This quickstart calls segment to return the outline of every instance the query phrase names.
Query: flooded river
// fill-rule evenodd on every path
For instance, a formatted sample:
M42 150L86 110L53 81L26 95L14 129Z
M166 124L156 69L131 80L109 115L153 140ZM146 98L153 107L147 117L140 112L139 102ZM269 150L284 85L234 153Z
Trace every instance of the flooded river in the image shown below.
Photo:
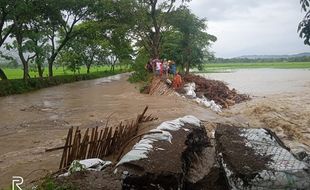
M310 86L310 69L247 69L242 69L234 71L225 73L220 73L202 74L202 76L212 79L225 81L230 86L228 87L234 88L240 92L245 93L256 96L266 96L278 94L291 93L296 93L309 92Z
M310 70L290 70L256 69L254 70L241 70L230 73L224 73L206 74L205 77L225 81L230 87L235 88L240 92L249 94L253 97L251 101L236 105L224 111L219 115L192 102L180 97L152 96L139 93L139 87L127 82L128 74L88 81L84 81L52 87L25 94L5 97L0 97L0 188L9 187L12 176L23 176L27 184L39 176L43 176L51 171L57 170L60 161L61 151L46 153L44 149L62 146L69 126L78 126L82 128L104 126L108 120L110 125L116 124L121 121L133 119L148 104L150 108L148 112L160 118L155 124L163 121L190 114L204 120L240 123L240 126L255 127L270 127L290 146L299 150L303 149L310 150Z
M149 109L148 113L159 118L159 122L190 114L194 115L205 120L209 119L214 120L218 115L197 105L194 103L178 97L163 97L151 96L139 93L139 88L134 85L127 82L128 74L123 74L112 77L73 83L48 88L25 94L5 97L0 97L0 177L0 188L9 186L11 182L12 176L20 176L24 177L27 183L39 176L43 176L51 170L56 171L60 161L61 151L45 153L45 149L54 147L63 146L67 131L70 126L78 126L82 128L100 126L104 126L109 119L109 125L118 124L120 121L136 119L137 114L142 112L145 106L149 104Z

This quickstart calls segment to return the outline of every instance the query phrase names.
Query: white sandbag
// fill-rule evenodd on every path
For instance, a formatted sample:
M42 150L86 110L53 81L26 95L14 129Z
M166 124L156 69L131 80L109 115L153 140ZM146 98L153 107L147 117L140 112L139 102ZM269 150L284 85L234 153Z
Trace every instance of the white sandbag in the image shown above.
M71 164L69 168L67 173L58 176L61 177L68 176L73 173L76 172L88 170L91 171L100 171L107 167L108 166L112 164L112 162L110 161L104 161L100 159L96 158L91 158L93 159L78 160L74 160Z
M187 92L185 93L186 95L187 96L191 98L196 98L196 94L195 91L196 87L195 83L188 83L184 85L184 90Z

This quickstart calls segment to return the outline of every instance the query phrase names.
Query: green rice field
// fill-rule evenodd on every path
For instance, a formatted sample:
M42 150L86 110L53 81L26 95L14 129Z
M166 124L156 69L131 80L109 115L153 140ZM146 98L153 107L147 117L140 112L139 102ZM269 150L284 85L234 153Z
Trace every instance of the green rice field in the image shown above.
M3 68L4 71L8 79L19 79L23 78L23 72L22 68L11 69L7 68ZM72 71L68 70L63 70L63 68L59 67L58 68L54 68L53 72L54 76L69 75L75 74ZM110 71L110 67L108 66L102 66L100 67L91 67L90 71L91 73L95 72L106 71ZM30 71L29 73L32 79L39 76L37 72L33 71ZM87 71L86 67L81 67L80 72L80 74L86 74L87 72ZM43 76L46 77L48 76L48 72L47 68L45 68ZM119 67L115 67L115 70L119 69ZM77 71L76 74L79 74Z

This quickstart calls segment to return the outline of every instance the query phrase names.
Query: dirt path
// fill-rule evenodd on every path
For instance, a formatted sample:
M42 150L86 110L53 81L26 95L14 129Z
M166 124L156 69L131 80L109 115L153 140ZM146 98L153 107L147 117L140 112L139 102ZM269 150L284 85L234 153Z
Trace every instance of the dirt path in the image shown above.
M126 81L128 73L114 78L113 83L106 79L101 79L89 81L85 81L53 87L26 94L0 98L0 127L1 131L0 136L0 188L9 187L13 175L21 176L25 178L25 182L30 182L38 176L43 176L49 172L57 170L61 154L60 151L45 153L45 149L63 145L65 136L70 126L79 126L83 128L99 126L104 126L110 114L109 124L114 124L124 120L130 120L136 117L147 104L150 108L148 112L159 118L159 122L190 114L205 120L209 119L214 120L219 116L191 102L178 97L159 97L140 94L138 89L133 85Z

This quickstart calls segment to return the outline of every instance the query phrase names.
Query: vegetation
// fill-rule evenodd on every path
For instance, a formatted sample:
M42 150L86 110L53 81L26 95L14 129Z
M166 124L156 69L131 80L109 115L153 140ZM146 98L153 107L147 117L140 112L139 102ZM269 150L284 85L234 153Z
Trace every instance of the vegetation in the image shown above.
M56 182L55 181L52 177L48 176L49 177L46 177L40 185L35 188L38 190L74 190L78 189L78 188L74 186L74 185L70 183L66 183L62 184L61 185Z
M138 58L144 57L144 60L140 59L132 66L136 72L129 81L146 81L147 74L143 66L149 61L147 58L152 58L171 59L175 61L180 69L188 73L190 68L201 65L205 59L213 56L211 52L208 51L208 46L217 39L216 37L211 35L206 32L207 27L205 19L200 19L190 11L184 3L189 1L182 1L183 3L176 7L176 1L172 0L167 0L162 2L150 0L139 1L139 3L136 5L137 9L134 16L140 20L133 25L135 26L133 31L135 35L134 39L138 39L136 44L139 48L138 53Z
M60 2L52 0L21 0L17 1L5 0L0 0L0 47L5 48L11 52L17 52L18 58L17 62L23 66L23 79L27 80L33 76L31 69L35 67L37 77L43 77L46 66L50 77L54 76L55 64L78 74L83 66L89 74L92 66L109 65L113 71L116 64L124 64L131 65L135 68L139 68L140 60L134 61L141 54L146 54L148 58L161 58L174 59L188 72L189 68L201 63L205 56L210 54L207 48L216 38L206 33L206 20L198 18L185 5L191 0L116 0L65 0ZM14 56L1 52L1 56L14 62ZM0 72L0 77L3 81L8 78L2 66Z
M216 37L205 32L206 28L207 28L205 19L200 19L195 15L185 6L182 6L172 13L167 21L176 29L172 33L178 34L179 32L180 37L177 41L177 43L174 48L179 50L182 53L177 54L176 58L183 68L185 68L185 71L188 75L190 67L196 66L202 64L204 59L209 58L210 53L209 53L207 48L211 42L216 42Z
M54 67L53 71L54 75L54 76L69 75L89 74L88 72L87 74L87 69L85 66L81 66L78 72L74 73L75 72L66 68L60 67ZM22 79L23 77L23 69L21 68L3 68L4 71L9 79ZM110 66L95 66L93 67L91 67L89 71L91 73L90 74L98 72L104 72L104 71L108 72L112 71ZM37 70L34 69L30 69L29 74L31 78L39 78ZM119 72L121 70L126 71L131 69L126 66L127 65L124 65L116 67L115 72ZM48 73L44 72L43 75L43 77L48 77Z
M303 11L306 12L306 13L303 19L299 24L298 29L299 34L302 39L304 39L304 44L309 45L310 45L310 0L300 0L301 6Z
M21 0L17 1L5 0L0 0L0 16L1 20L0 25L0 47L5 48L11 52L16 51L19 57L18 62L22 63L23 71L23 79L30 79L29 70L30 65L35 65L37 68L38 76L43 77L44 66L48 66L48 72L50 77L54 75L53 70L55 64L64 65L75 72L79 69L80 65L86 65L89 71L92 64L105 64L105 61L111 57L121 57L112 49L111 44L115 45L115 33L119 34L118 37L128 32L127 30L115 30L121 28L123 23L118 20L118 14L115 14L114 0L65 0L60 2L51 0ZM6 79L5 72L0 68L0 79ZM12 60L12 56L1 52L2 57ZM130 55L121 55L125 57L132 59ZM78 49L79 54L71 54ZM9 36L12 39L4 43ZM133 52L127 51L128 54ZM105 39L104 43L101 39ZM109 53L102 53L109 51Z

